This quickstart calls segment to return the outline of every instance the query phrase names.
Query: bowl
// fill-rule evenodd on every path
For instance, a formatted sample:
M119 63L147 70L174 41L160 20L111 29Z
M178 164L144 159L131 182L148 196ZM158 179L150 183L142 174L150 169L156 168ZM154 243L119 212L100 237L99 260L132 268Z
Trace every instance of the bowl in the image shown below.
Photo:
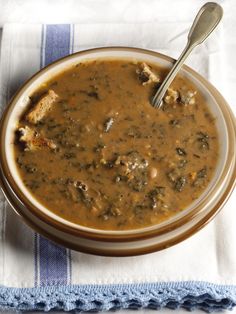
M18 215L35 230L52 240L64 246L83 252L101 255L116 256L126 256L142 254L164 249L188 238L208 223L224 205L233 189L235 183L236 163L235 119L232 112L224 99L212 85L192 69L186 66L182 68L181 75L195 84L195 85L206 98L209 107L216 119L216 126L218 130L220 147L219 158L215 173L209 185L202 195L187 208L178 214L166 221L156 225L139 229L123 231L111 231L94 229L78 225L68 221L54 214L38 202L30 193L23 184L18 173L13 156L13 151L15 131L20 116L29 104L29 95L36 91L39 85L63 70L79 62L91 59L108 58L126 58L154 63L169 69L175 60L160 53L142 49L121 47L110 47L87 50L70 55L55 62L40 71L24 84L11 101L3 114L0 124L1 147L0 154L0 185L9 203Z

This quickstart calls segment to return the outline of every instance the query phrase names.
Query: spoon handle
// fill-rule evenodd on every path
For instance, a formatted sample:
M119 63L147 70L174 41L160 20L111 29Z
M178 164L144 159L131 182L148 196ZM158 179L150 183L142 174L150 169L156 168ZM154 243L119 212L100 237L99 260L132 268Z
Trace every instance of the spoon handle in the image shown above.
M220 21L223 15L223 10L221 6L213 2L209 2L203 5L196 16L188 35L188 39L187 44L184 49L180 56L164 80L154 96L152 100L152 105L156 108L160 108L162 105L162 100L168 88L172 82L182 66L184 62L188 56L195 47L203 42L211 33L216 27Z

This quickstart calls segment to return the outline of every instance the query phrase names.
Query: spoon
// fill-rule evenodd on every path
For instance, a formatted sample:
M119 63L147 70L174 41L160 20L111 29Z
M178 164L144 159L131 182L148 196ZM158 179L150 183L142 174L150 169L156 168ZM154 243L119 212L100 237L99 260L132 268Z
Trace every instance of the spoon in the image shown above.
M219 23L223 15L223 10L221 6L213 2L209 2L203 5L196 16L188 35L188 40L186 45L178 60L174 64L174 65L158 89L152 100L153 107L160 109L163 104L162 100L168 88L174 79L188 56L196 46L202 43L211 33L216 27Z

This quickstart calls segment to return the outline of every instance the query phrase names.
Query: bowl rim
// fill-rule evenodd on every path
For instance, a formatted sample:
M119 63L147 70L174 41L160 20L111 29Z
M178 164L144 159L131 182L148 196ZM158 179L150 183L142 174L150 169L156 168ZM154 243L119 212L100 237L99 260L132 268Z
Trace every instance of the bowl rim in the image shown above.
M199 211L193 210L187 215L161 228L143 232L141 227L138 232L133 234L131 233L127 234L124 230L121 235L109 234L109 230L106 234L102 234L96 229L91 229L92 232L73 228L60 222L55 220L37 209L24 195L15 183L9 169L6 158L5 144L5 133L10 115L19 98L23 95L26 89L30 86L32 82L55 66L75 56L87 56L91 53L102 51L120 51L137 52L158 57L172 63L176 60L161 53L145 49L126 47L105 47L101 48L95 48L81 51L62 58L52 63L39 71L23 84L19 91L12 98L5 110L1 118L0 125L1 146L0 155L0 181L5 194L8 199L12 200L11 193L15 193L18 199L38 218L50 225L64 232L94 240L102 240L110 242L117 241L134 241L160 235L173 230L192 220ZM184 69L195 77L212 94L223 113L226 123L228 133L235 142L235 132L236 128L235 119L229 106L221 95L210 83L194 70L185 65ZM203 227L206 223L210 221L221 208L228 198L235 184L236 176L232 174L226 190L219 200L207 215L202 218L199 222L184 232L186 238L190 236ZM224 170L221 176L222 179L226 173L227 168L234 167L233 173L236 173L236 164L233 158L234 151L230 144L226 164L230 165ZM16 203L13 207L17 207L16 211L27 221L27 216ZM174 242L177 242L173 240L169 240L168 247ZM222 180L215 184L219 186ZM183 240L180 239L177 243Z

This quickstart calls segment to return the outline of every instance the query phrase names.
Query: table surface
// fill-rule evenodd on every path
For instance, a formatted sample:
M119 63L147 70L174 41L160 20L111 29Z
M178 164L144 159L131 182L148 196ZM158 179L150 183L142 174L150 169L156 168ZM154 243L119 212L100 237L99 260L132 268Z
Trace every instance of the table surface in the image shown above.
M189 21L191 25L191 20L189 12L197 12L199 7L207 1L200 0L180 0L176 1L168 0L134 0L65 0L0 0L0 28L5 23L68 23L123 22L127 21L131 22L172 21ZM229 103L236 103L236 94L231 92L236 86L236 59L234 56L236 49L236 37L233 35L236 30L236 0L215 0L224 7L224 17L223 21L224 35L225 71L224 75L226 79L226 88L224 91L224 96ZM119 314L131 314L138 312L130 310L128 311L123 310ZM154 310L139 310L140 314L152 313ZM172 310L165 309L160 312L167 314L173 313ZM184 309L174 311L178 314L183 313L187 313ZM204 312L198 311L193 312L197 314ZM230 313L236 313L236 309Z

